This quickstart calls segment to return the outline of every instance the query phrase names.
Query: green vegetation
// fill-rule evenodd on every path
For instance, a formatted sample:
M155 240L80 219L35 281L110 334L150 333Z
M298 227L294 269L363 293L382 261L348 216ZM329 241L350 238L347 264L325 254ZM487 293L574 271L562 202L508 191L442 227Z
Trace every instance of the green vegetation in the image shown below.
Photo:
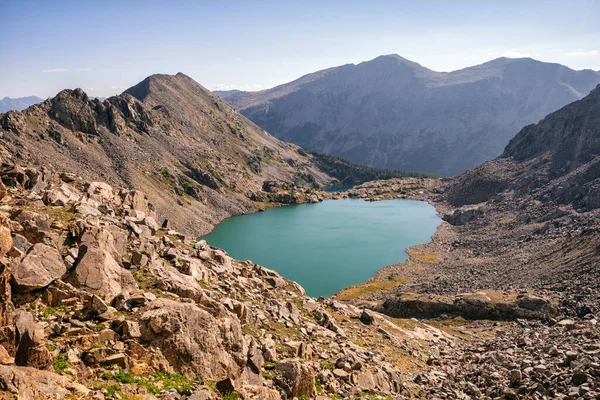
M172 179L172 175L170 173L167 168L163 168L160 172L161 176L164 178L168 180Z
M178 373L158 372L151 375L137 375L132 372L126 372L121 368L115 372L106 372L102 375L102 379L107 380L114 380L119 383L126 384L135 384L144 387L150 394L156 394L163 390L166 391L174 389L180 394L191 394L195 385L199 382L190 380L183 375Z
M60 353L55 357L54 358L52 362L52 365L56 373L60 374L65 370L70 367L70 364L68 360L64 354Z
M65 306L58 306L56 307L47 307L40 310L43 316L44 320L48 320L49 317L54 315L58 312L65 312L69 311L69 308Z
M266 361L264 364L264 369L268 370L272 370L276 369L278 364L276 362Z
M419 177L423 178L428 177L439 177L439 175L427 173L390 170L364 166L352 163L341 158L317 152L313 152L308 150L299 149L298 153L303 155L307 154L311 154L319 167L329 175L337 179L344 184L358 184L373 180L384 179L408 177Z
M222 397L223 400L239 400L240 398L237 392L231 392L229 393L223 394Z
M318 376L315 382L315 386L317 394L322 394L323 392L323 388L321 379Z
M267 372L263 372L262 375L264 379L271 380L273 379L273 375Z

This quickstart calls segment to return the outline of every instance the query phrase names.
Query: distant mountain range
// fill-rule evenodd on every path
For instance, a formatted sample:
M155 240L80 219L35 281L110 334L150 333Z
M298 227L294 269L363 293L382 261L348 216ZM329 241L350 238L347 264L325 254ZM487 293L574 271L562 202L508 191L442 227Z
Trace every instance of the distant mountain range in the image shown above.
M251 120L278 138L295 143L308 149L335 155L357 163L383 168L431 172L452 175L462 172L499 155L515 133L524 126L538 121L549 113L588 94L600 81L600 72L589 70L576 71L562 65L537 61L529 58L512 59L499 58L483 64L451 72L436 72L396 55L386 55L356 65L350 64L319 71L271 89L255 92L232 91L216 92Z
M0 100L0 112L6 112L12 110L16 110L20 111L30 106L44 101L45 100L36 96L29 96L27 97L15 98L5 97Z

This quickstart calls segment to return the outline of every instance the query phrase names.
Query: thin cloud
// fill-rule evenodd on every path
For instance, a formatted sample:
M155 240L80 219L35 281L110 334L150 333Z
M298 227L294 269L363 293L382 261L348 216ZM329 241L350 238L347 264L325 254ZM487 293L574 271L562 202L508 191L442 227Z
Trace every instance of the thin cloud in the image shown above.
M598 50L588 50L590 51L578 50L580 51L576 51L564 53L565 56L573 57L586 56L596 56L599 54L600 54Z
M258 85L242 85L238 86L230 84L218 84L214 86L213 90L222 91L232 90L251 91L255 91L262 90L264 86Z
M74 71L90 71L93 69L89 68L76 68L78 69L74 69Z
M530 54L521 52L516 49L509 49L502 54L503 57L512 58L519 58L530 57Z

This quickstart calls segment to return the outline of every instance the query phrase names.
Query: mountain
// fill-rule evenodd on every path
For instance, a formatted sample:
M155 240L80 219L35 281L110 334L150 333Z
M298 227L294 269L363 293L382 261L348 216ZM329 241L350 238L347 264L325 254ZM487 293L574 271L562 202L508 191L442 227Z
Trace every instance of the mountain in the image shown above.
M586 97L550 114L537 124L526 126L509 142L504 151L497 159L490 161L458 177L448 190L449 200L455 205L473 204L489 200L503 191L512 191L519 195L532 195L542 201L550 201L562 204L572 204L575 208L588 210L600 208L600 85Z
M528 58L516 59L500 58L480 65L451 72L436 72L396 55L386 55L356 65L352 64L328 69L304 76L297 80L268 90L228 94L226 99L252 121L280 139L295 143L305 148L338 156L360 164L391 169L431 172L452 175L462 172L499 155L516 131L567 104L583 97L600 82L600 73L591 70L575 71L561 65L541 62Z
M317 201L312 192L312 187L332 181L313 161L313 156L300 152L297 146L279 141L249 121L229 105L184 74L173 75L153 75L119 95L103 101L92 100L80 89L62 91L55 97L21 112L11 111L0 116L0 127L5 131L0 141L4 148L3 161L11 159L22 164L42 166L68 172L74 171L90 180L105 181L113 185L143 190L161 215L168 216L173 226L183 231L200 235L206 233L217 223L228 216L256 211L272 200L277 203L290 202ZM286 182L280 189L288 194L278 195L271 184L269 194L262 190L264 181Z
M5 97L0 100L0 113L5 112L12 110L16 110L20 111L30 106L44 101L43 99L36 96L29 96L27 97L15 98Z
M241 92L240 90L216 90L212 93L220 97L225 100L226 99L231 96L237 94Z

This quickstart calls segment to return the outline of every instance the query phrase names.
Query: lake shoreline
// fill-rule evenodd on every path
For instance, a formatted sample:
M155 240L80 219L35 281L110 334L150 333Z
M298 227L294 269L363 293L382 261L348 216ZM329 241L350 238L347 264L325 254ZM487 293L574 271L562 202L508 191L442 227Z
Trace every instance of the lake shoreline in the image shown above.
M441 179L421 178L399 178L388 180L367 182L343 192L318 192L319 198L319 203L328 200L359 199L368 202L378 202L382 200L401 199L424 201L435 209L437 217L443 214L444 206L434 200L438 197L441 184ZM329 294L324 297L332 297L350 287L358 286L370 283L374 280L387 268L398 263L407 262L411 257L411 248L425 244L430 243L437 234L443 222L439 222L434 233L425 241L415 245L407 246L405 252L407 257L405 261L391 262L379 268L369 277L357 283L344 287L335 293ZM216 227L224 223L232 217L228 217L222 221L207 234L201 237L205 238L214 233ZM269 208L285 208L288 204L279 205L269 204ZM286 278L297 281L298 277L290 277L283 273ZM241 214L246 215L256 214L260 209L253 213ZM273 265L265 265L271 269ZM216 247L224 247L217 244ZM214 245L209 240L209 244Z

